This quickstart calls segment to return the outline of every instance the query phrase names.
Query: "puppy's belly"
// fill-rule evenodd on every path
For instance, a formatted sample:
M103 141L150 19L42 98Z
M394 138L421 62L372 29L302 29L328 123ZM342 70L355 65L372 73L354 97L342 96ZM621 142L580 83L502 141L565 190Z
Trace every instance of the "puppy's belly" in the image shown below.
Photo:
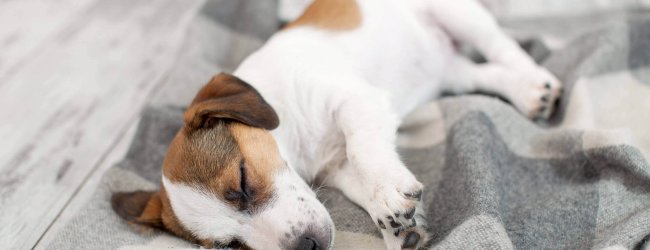
M417 79L417 81L406 83L403 85L395 84L381 87L391 93L391 103L395 112L397 113L400 118L405 117L412 110L421 105L438 97L440 92L439 85L440 87L440 79L436 76L425 79Z
M386 91L390 96L393 109L402 118L418 106L430 101L439 96L441 91L442 71L447 57L447 52L442 49L434 48L435 51L418 56L404 59L409 66L401 68L381 74L376 74L371 72L366 76L369 83L377 87Z
M416 33L414 32L423 32L422 29L413 29L411 33L403 33L400 38L387 38L383 47L369 48L374 51L371 57L357 58L364 69L362 73L370 84L387 91L391 96L391 103L395 111L402 117L418 106L439 96L441 89L441 83L445 64L454 52L449 39L442 32Z

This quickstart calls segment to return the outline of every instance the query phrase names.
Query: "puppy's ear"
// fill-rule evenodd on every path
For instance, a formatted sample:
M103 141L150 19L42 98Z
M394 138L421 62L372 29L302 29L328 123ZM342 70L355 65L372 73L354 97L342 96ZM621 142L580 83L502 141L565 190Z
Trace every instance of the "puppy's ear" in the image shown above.
M112 207L120 217L128 221L147 226L164 229L163 223L161 218L162 210L162 202L158 192L134 191L136 192L125 192L115 193L112 195L111 202Z
M245 124L249 126L262 128L270 130L276 128L279 124L279 120L274 110L253 87L240 79L232 75L222 73L210 79L212 80L201 89L184 115L184 119L187 126L192 130L206 127L211 125L211 120L218 119L228 119L237 121Z

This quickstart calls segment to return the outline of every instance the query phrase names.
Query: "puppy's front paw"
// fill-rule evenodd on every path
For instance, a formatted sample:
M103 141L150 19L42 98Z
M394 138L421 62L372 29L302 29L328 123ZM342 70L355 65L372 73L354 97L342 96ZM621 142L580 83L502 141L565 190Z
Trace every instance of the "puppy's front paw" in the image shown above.
M379 184L374 190L374 198L368 212L380 230L389 249L420 249L430 238L426 232L425 221L420 202L422 195L422 184L418 182L414 179L411 181Z
M428 246L430 239L427 229L426 222L422 209L418 206L418 207L412 220L414 221L410 227L404 227L396 229L382 229L381 231L388 250L396 249L424 249Z
M512 77L508 80L515 81L507 86L512 86L508 97L515 107L525 115L531 119L548 119L551 115L556 107L557 101L561 95L562 87L560 81L544 68L537 66L518 70L512 73Z

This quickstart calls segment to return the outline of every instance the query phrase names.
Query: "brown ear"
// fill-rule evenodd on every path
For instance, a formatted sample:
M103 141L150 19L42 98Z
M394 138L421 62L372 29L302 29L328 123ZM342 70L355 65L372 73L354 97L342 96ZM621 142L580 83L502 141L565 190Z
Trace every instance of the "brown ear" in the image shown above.
M240 79L232 75L222 73L210 79L212 80L202 88L194 99L191 105L185 113L184 118L186 125L191 129L196 129L210 125L210 119L231 119L245 124L250 126L262 128L270 130L276 128L279 124L279 120L274 110L253 87Z
M128 221L152 227L163 228L163 225L161 217L162 209L162 203L158 192L134 191L136 192L122 192L113 194L111 200L111 204L114 211L121 217Z

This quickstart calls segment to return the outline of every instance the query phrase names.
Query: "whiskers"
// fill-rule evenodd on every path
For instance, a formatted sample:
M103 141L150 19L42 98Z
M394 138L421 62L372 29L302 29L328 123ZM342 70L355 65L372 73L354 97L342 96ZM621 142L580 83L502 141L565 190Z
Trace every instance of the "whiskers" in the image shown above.
M329 200L330 199L324 199L321 197L322 191L326 189L326 186L322 184L315 185L313 182L310 186L310 187L314 192L317 198L319 198L319 199L323 205L326 205Z

